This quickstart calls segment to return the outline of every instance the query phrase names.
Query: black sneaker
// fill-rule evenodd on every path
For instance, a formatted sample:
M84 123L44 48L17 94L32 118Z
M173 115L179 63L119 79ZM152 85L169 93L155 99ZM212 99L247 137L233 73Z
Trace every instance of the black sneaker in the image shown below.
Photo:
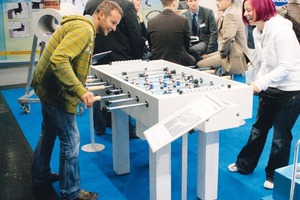
M86 190L82 189L78 197L74 199L77 200L94 200L98 199L99 195L96 193L90 192Z

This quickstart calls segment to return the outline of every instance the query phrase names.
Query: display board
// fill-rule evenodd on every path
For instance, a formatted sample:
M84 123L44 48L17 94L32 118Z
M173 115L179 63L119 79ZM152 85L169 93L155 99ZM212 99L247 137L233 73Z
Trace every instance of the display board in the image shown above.
M33 20L33 13L39 11L42 7L42 0L1 0L0 4L0 8L2 15L0 15L0 63L13 62L29 62L30 58L33 40L34 33ZM60 0L61 3L70 3L74 5L78 8L83 12L83 10L87 0ZM36 57L38 60L39 52L39 48L37 48Z
M14 60L18 59L22 60L26 58L29 60L29 56L31 52L31 45L27 45L32 43L32 39L31 14L32 11L31 6L32 4L30 0L3 0L0 7L3 14L0 19L0 26L3 27L0 32L0 36L1 40L0 45L0 60Z
M195 127L225 108L225 104L216 98L210 95L206 94L198 98L194 101L176 112L168 117L164 120L158 123L145 131L144 134L151 148L152 152L155 152L166 145L169 144L186 133L195 128Z

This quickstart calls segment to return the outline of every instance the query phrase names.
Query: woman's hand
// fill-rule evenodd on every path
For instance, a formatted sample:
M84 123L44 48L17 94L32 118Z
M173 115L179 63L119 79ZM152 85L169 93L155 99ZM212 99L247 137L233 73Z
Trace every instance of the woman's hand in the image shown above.
M261 91L254 82L251 82L250 86L252 86L253 92L255 94L257 94Z

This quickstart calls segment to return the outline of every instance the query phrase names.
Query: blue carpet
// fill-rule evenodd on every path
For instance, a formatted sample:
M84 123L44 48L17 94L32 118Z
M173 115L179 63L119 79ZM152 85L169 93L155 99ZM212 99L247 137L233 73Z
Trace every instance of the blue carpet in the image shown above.
M132 200L149 199L149 193L148 146L147 142L139 139L130 140L130 158L131 170L130 174L118 176L113 172L112 164L111 129L110 128L104 136L95 136L95 143L105 144L105 148L102 152L89 153L80 150L80 156L81 184L83 188L100 193L101 199L108 200L120 200L125 199ZM247 141L250 129L256 115L257 101L257 97L253 97L254 104L253 109L253 118L246 120L246 124L238 128L226 130L220 132L220 149L219 170L218 199L223 200L241 200L239 199L257 200L272 195L272 191L266 190L263 187L265 176L264 168L267 163L271 142L272 132L270 132L267 143L263 152L262 156L254 173L246 176L235 173L229 173L227 169L228 164L234 162L237 155L242 147ZM24 113L17 101L19 97L23 96L25 92L25 88L5 90L1 91L31 147L34 149L40 133L41 125L41 111L39 103L32 103L29 115ZM188 165L188 200L196 200L196 169L197 147L197 134L189 134ZM181 138L172 143L172 200L176 200L181 198L180 190L181 152ZM82 115L77 117L78 126L81 136L81 146L90 143L89 120L89 113L86 109ZM58 171L58 156L59 150L57 141L52 157L51 166L53 171ZM293 131L295 137L300 131L299 118ZM293 139L293 147L290 160L292 163L294 145L299 138ZM58 182L53 186L58 193Z

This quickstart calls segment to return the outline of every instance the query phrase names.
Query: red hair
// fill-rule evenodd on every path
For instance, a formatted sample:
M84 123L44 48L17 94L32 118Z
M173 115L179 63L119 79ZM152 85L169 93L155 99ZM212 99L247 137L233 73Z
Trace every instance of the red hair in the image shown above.
M249 1L251 6L252 6L253 14L256 15L256 21L266 21L268 20L276 14L276 8L274 3L273 0L243 0L242 11L242 17L245 24L248 24L248 21L244 15L245 9L244 10L244 5L245 1Z

